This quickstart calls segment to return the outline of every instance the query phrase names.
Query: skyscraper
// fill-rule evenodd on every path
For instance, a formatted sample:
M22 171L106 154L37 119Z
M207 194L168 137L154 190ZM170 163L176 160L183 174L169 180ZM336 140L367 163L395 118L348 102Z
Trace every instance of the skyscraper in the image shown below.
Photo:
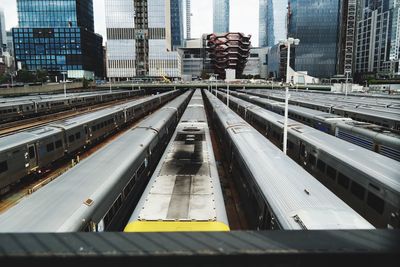
M107 76L114 78L125 78L139 76L163 76L176 77L180 76L179 54L175 51L172 51L173 45L173 36L181 36L175 40L183 38L183 29L181 26L177 27L172 27L172 20L174 20L174 16L179 15L179 24L183 22L181 16L183 12L175 12L174 15L170 6L177 2L169 0L105 0L106 10L107 46ZM177 29L180 34L175 34Z
M184 36L183 20L184 16L183 17L184 12L183 7L183 0L170 0L171 2L170 8L171 12L171 27L172 39L172 43L174 50L178 47L179 47L183 46Z
M191 14L192 16L191 9L191 0L186 0L186 39L191 39Z
M399 0L359 0L358 18L357 25L357 33L356 56L355 71L359 73L384 73L388 74L399 73L399 68L400 26L399 10L400 6Z
M3 9L0 8L0 56L1 54L2 48L4 49L6 47L7 43L6 31L5 26L5 19Z
M230 6L229 4L229 0L213 0L213 32L216 33L225 33L229 32L229 10Z
M287 5L288 5L287 1L281 0L259 0L259 46L269 46L271 47L279 42L279 40L287 39L287 29L286 25L287 17Z
M338 43L340 28L340 14L341 8L339 0L289 0L288 14L289 18L288 31L288 37L299 38L301 43L296 47L295 56L295 69L298 71L308 71L308 75L321 78L327 78L337 74Z
M68 77L75 78L80 78L84 77L91 78L95 76L103 77L102 57L103 53L102 48L102 37L94 33L93 9L92 0L64 0L52 1L30 0L17 0L19 27L13 29L14 50L16 62L21 62L22 66L32 71L43 69L48 70L50 74L58 75L62 72L67 73Z

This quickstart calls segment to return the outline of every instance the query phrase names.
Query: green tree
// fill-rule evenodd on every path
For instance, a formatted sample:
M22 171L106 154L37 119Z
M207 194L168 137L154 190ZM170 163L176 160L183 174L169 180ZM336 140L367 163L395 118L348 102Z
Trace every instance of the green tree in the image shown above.
M82 84L83 88L89 88L90 82L88 79L84 78L83 77Z
M0 84L11 82L9 81L11 80L9 75L7 74L3 74L1 75L0 76Z
M36 77L37 81L44 83L45 82L48 80L48 71L46 70L37 70L36 73Z
M23 70L19 70L17 74L16 80L19 82L27 83L35 81L35 77L32 72L29 71L25 69L21 69Z

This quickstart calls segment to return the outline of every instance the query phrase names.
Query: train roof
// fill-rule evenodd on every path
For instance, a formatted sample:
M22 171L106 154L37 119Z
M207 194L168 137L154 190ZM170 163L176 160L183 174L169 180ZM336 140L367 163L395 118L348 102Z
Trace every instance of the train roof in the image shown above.
M118 183L117 177L121 176L132 167L132 161L139 157L145 148L142 144L149 142L156 135L156 131L149 129L137 129L130 130L83 161L50 183L33 194L23 199L20 203L1 214L0 215L0 232L62 232L77 231L76 227L79 227L84 224L82 214L88 212L94 212L98 203L102 203L106 197L105 192L115 186L125 186ZM113 199L109 198L109 206L111 206Z
M40 126L40 127L29 129L22 132L18 132L7 136L0 137L0 151L6 151L12 148L14 148L24 144L31 143L40 139L62 132L62 130L54 127L48 126Z
M394 160L374 152L325 133L291 119L288 119L288 132L301 137L302 140L306 140L315 147L337 158L369 176L378 183L390 188L391 188L400 194L400 177L399 175L400 163ZM249 112L253 112L266 119L283 128L283 116L261 108L255 105L252 106L254 107L248 108ZM241 104L246 101L236 98L231 101L236 101Z
M260 189L277 216L278 221L284 229L338 229L361 228L371 229L373 225L370 224L295 162L287 156L231 110L225 106L219 105L216 110L222 117L225 127L230 134L241 156L245 162L246 167L251 171L259 189ZM217 101L215 98L210 101Z

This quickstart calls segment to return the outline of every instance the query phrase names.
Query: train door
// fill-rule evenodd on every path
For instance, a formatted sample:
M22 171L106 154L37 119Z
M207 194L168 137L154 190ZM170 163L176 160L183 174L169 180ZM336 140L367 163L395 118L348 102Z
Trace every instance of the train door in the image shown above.
M87 142L90 138L90 135L88 126L86 125L84 125L85 138Z
M307 155L306 148L304 143L300 141L299 144L299 161L297 161L303 165L306 165L306 159Z
M38 167L37 152L35 144L29 144L28 147L28 166L25 167L29 167L29 170L32 170L37 168Z

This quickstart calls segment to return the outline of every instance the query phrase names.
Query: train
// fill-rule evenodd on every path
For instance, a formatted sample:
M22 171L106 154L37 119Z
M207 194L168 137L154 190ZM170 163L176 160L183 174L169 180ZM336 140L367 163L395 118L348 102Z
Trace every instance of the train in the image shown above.
M222 149L229 164L229 174L236 182L239 193L245 204L245 209L248 213L247 218L252 229L281 229L285 230L318 229L375 229L372 225L291 159L243 119L229 108L215 96L206 90L205 95L207 104L210 110L216 132L222 145Z
M289 105L288 110L288 117L324 132L328 133L342 139L370 150L393 159L400 161L400 134L396 131L391 131L386 128L367 122L362 122L354 120L350 118L334 114L329 114L325 112L311 109L299 106ZM284 116L284 103L251 95L231 91L230 94L261 107ZM220 91L226 92L225 89Z
M288 129L287 154L295 161L355 210L375 226L381 228L400 228L400 163L396 161L322 132L301 123L288 119ZM230 107L278 147L282 148L283 140L283 126L284 117L238 98L230 96L229 103ZM226 94L219 92L218 96L226 102Z
M361 105L354 100L351 105L349 102L345 105L332 100L315 99L314 97L303 98L299 97L291 97L288 103L295 105L304 107L342 116L351 118L358 121L372 123L393 130L400 131L400 125L399 114L394 111L396 109L389 109L383 110L378 107L384 107L388 104L383 103L374 107L367 104ZM270 93L264 91L242 90L238 90L238 92L246 93L282 102L285 102L284 94Z
M0 214L0 232L69 232L86 231L90 232L119 231L125 226L135 204L141 195L148 180L163 153L186 106L193 92L187 91L174 99L117 138L112 142L106 145L47 185L34 193L26 197L14 206Z
M138 119L167 101L178 95L181 91L173 91L132 101L112 107L70 118L12 134L4 137L0 137L0 195L7 193L13 185L17 183L24 177L30 174L39 173L46 170L49 165L65 156L69 156L91 144L103 138L131 122Z
M76 94L68 94L65 98L64 95L48 96L33 96L14 98L16 99L8 98L3 99L0 103L0 123L8 122L26 118L40 116L44 114L54 113L80 107L88 106L111 101L121 99L125 99L136 96L143 95L145 91L141 90L132 90L128 91L107 92Z
M209 231L230 231L214 154L203 101L200 89L196 89L187 107L178 124L174 134L145 190L129 220L124 230L126 232L142 232Z

